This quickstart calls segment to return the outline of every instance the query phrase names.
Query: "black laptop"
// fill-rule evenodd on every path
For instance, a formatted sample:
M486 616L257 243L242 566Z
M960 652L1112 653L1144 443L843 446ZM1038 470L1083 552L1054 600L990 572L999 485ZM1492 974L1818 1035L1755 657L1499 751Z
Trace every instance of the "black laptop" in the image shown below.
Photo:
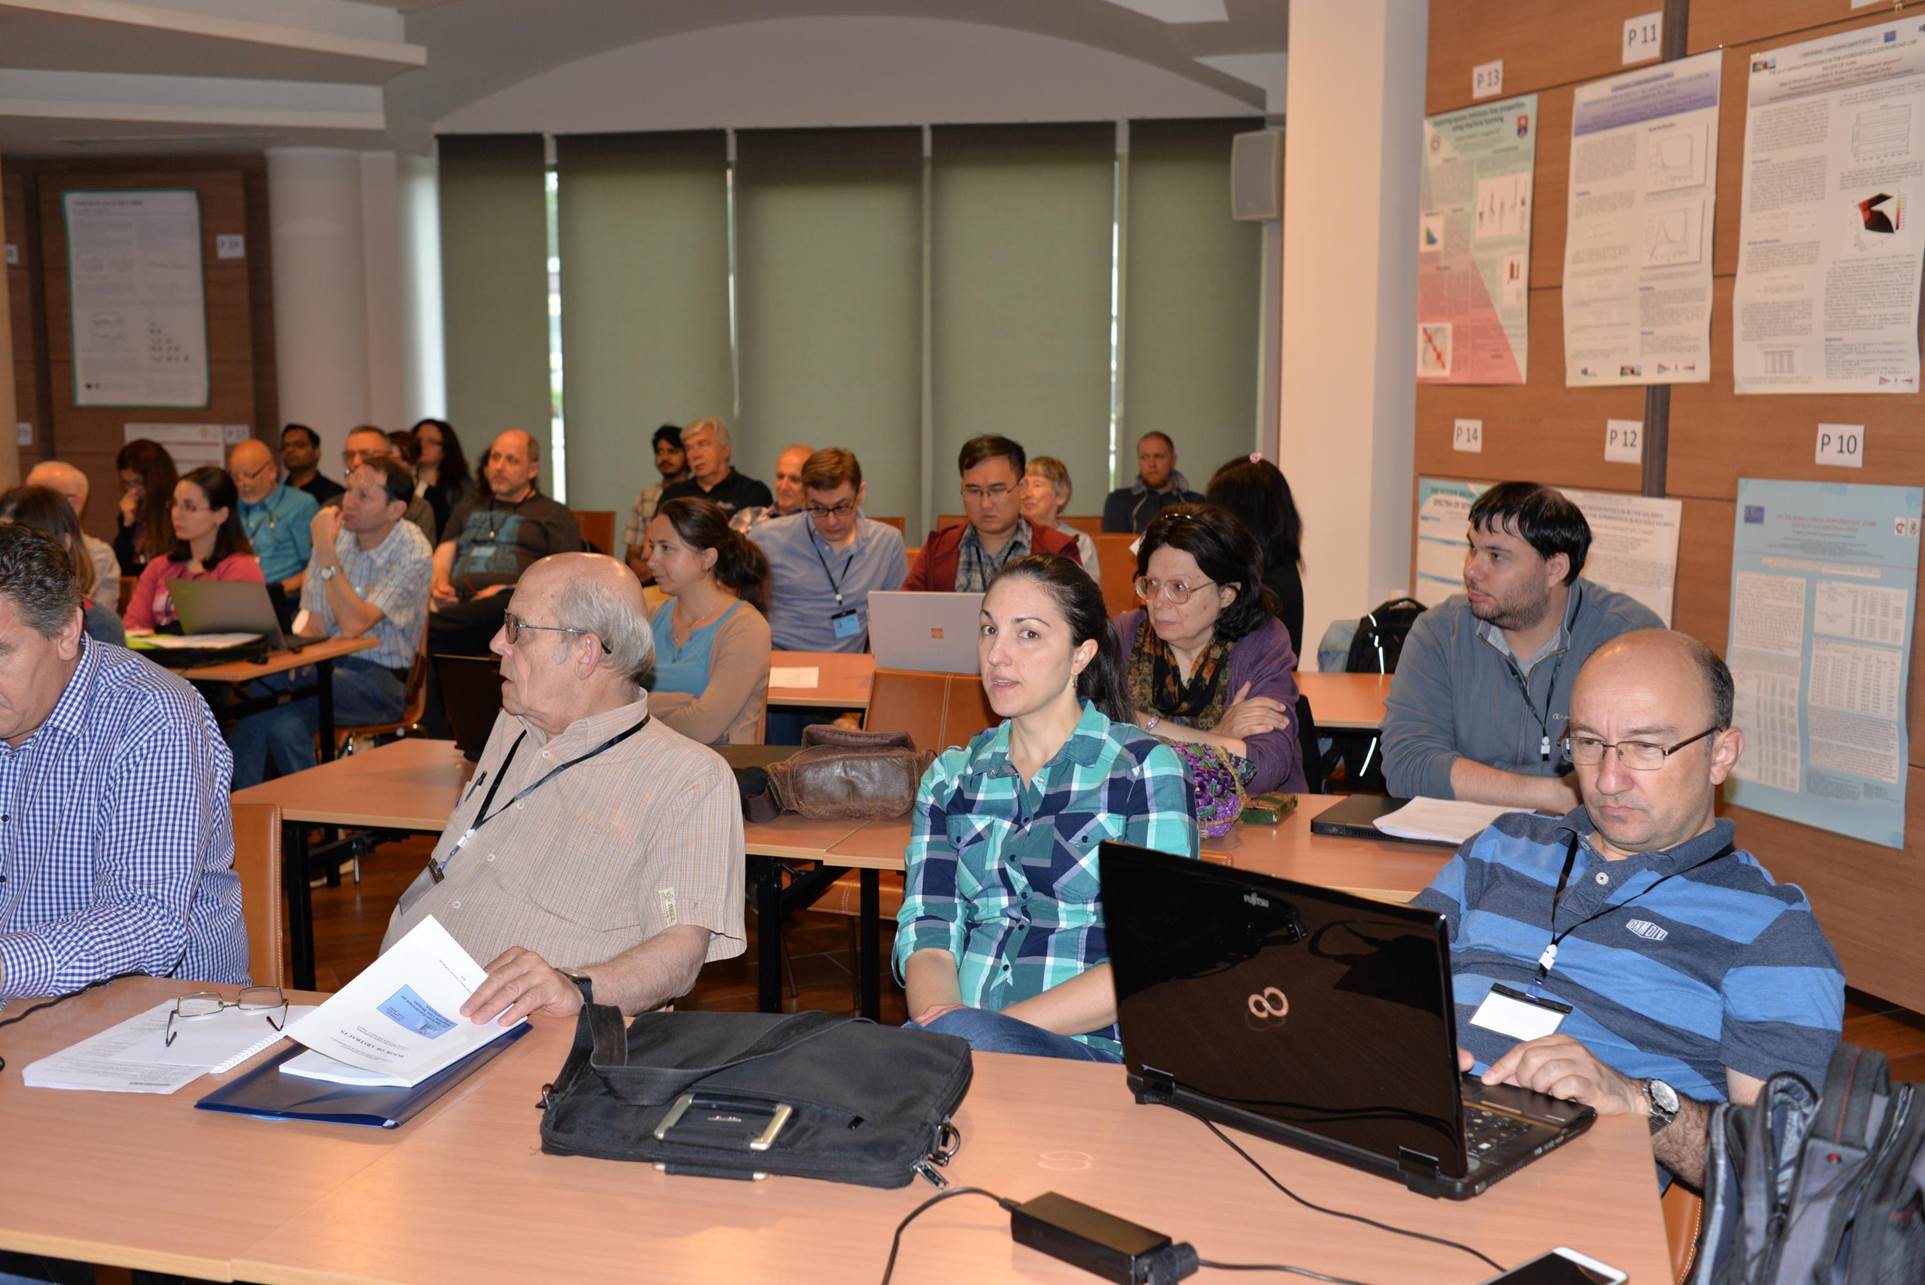
M1105 841L1100 856L1102 899L1128 1079L1139 1102L1168 1104L1401 1182L1421 1194L1463 1199L1584 1131L1595 1117L1592 1108L1507 1086L1487 1086L1459 1070L1445 922L1441 914Z
M1375 827L1375 820L1405 806L1408 800L1377 794L1358 793L1349 795L1311 819L1310 826L1312 833L1393 842L1423 843L1452 848L1459 846L1455 841L1421 839L1385 833Z

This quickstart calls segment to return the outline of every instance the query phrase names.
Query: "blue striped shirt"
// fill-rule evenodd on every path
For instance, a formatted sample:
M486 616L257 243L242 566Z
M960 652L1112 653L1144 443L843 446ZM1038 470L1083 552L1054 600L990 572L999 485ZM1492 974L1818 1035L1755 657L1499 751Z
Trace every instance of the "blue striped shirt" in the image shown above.
M77 667L48 718L18 747L0 746L0 998L65 993L126 971L218 982L246 982L248 953L229 811L231 755L204 700L188 683L122 648L86 639Z
M1591 847L1592 821L1582 807L1561 819L1513 812L1466 843L1413 904L1447 915L1459 1039L1483 1067L1512 1047L1513 1039L1469 1023L1494 982L1527 989L1550 936L1551 901L1572 833L1582 838L1556 921L1560 932L1607 906L1623 906L1569 931L1541 992L1574 1008L1559 1028L1623 1075L1664 1080L1684 1096L1714 1102L1727 1098L1727 1069L1760 1079L1789 1069L1820 1085L1841 1030L1844 980L1836 957L1798 886L1776 883L1753 855L1743 849L1682 874L1733 841L1730 821L1667 850L1607 861Z

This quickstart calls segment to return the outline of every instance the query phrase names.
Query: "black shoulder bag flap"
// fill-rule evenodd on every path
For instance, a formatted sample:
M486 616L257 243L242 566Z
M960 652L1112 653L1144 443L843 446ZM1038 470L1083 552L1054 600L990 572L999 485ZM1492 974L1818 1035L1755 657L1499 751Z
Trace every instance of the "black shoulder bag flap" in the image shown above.
M946 1163L960 1141L950 1121L973 1076L969 1046L958 1038L817 1012L788 1015L702 1012L650 1012L625 1026L617 1008L590 1004L581 1009L574 1043L560 1074L543 1094L542 1149L547 1153L652 1162L669 1172L741 1179L781 1174L881 1187L900 1187L918 1173L943 1186L932 1166Z

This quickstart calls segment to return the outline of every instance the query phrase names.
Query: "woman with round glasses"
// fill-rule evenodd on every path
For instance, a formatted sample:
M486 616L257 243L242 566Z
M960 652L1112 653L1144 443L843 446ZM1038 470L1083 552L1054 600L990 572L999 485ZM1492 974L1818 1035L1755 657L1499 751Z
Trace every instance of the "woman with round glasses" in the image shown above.
M166 586L172 581L205 579L264 582L264 577L241 522L237 487L228 473L220 467L202 466L183 475L174 486L170 516L176 543L171 551L163 551L146 564L123 617L129 634L148 633L175 624L179 616Z
M1306 789L1294 716L1298 694L1294 676L1297 661L1284 625L1276 619L1262 581L1263 557L1253 537L1234 517L1216 506L1205 504L1168 507L1151 522L1138 547L1136 589L1143 606L1117 616L1116 623L1125 654L1128 691L1140 727L1168 740L1213 746L1224 752L1246 791Z
M769 565L758 547L744 535L730 528L727 515L710 500L685 496L662 504L647 526L647 563L658 587L670 597L653 616L654 679L648 683L650 711L677 731L707 745L760 743L771 663L771 630L764 614Z

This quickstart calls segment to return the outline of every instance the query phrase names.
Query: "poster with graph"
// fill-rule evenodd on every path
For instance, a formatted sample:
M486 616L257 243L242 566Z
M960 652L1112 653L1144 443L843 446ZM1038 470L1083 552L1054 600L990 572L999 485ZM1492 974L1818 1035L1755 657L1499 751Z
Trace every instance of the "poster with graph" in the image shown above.
M1716 51L1674 62L1640 69L1576 88L1574 99L1563 288L1565 383L1571 387L1709 382L1712 296L1712 238L1722 55Z
M1424 126L1424 158L1420 196L1417 373L1419 383L1482 385L1523 384L1527 376L1529 260L1538 99L1532 94L1428 118Z
M63 194L70 288L76 406L203 407L208 404L209 385L199 197L193 190L74 190Z
M1925 109L1925 17L1915 16L1750 56L1741 227L1734 297L1734 374L1737 393L1916 393L1920 375L1918 332L1920 274L1925 248L1918 225L1925 185L1919 114Z

